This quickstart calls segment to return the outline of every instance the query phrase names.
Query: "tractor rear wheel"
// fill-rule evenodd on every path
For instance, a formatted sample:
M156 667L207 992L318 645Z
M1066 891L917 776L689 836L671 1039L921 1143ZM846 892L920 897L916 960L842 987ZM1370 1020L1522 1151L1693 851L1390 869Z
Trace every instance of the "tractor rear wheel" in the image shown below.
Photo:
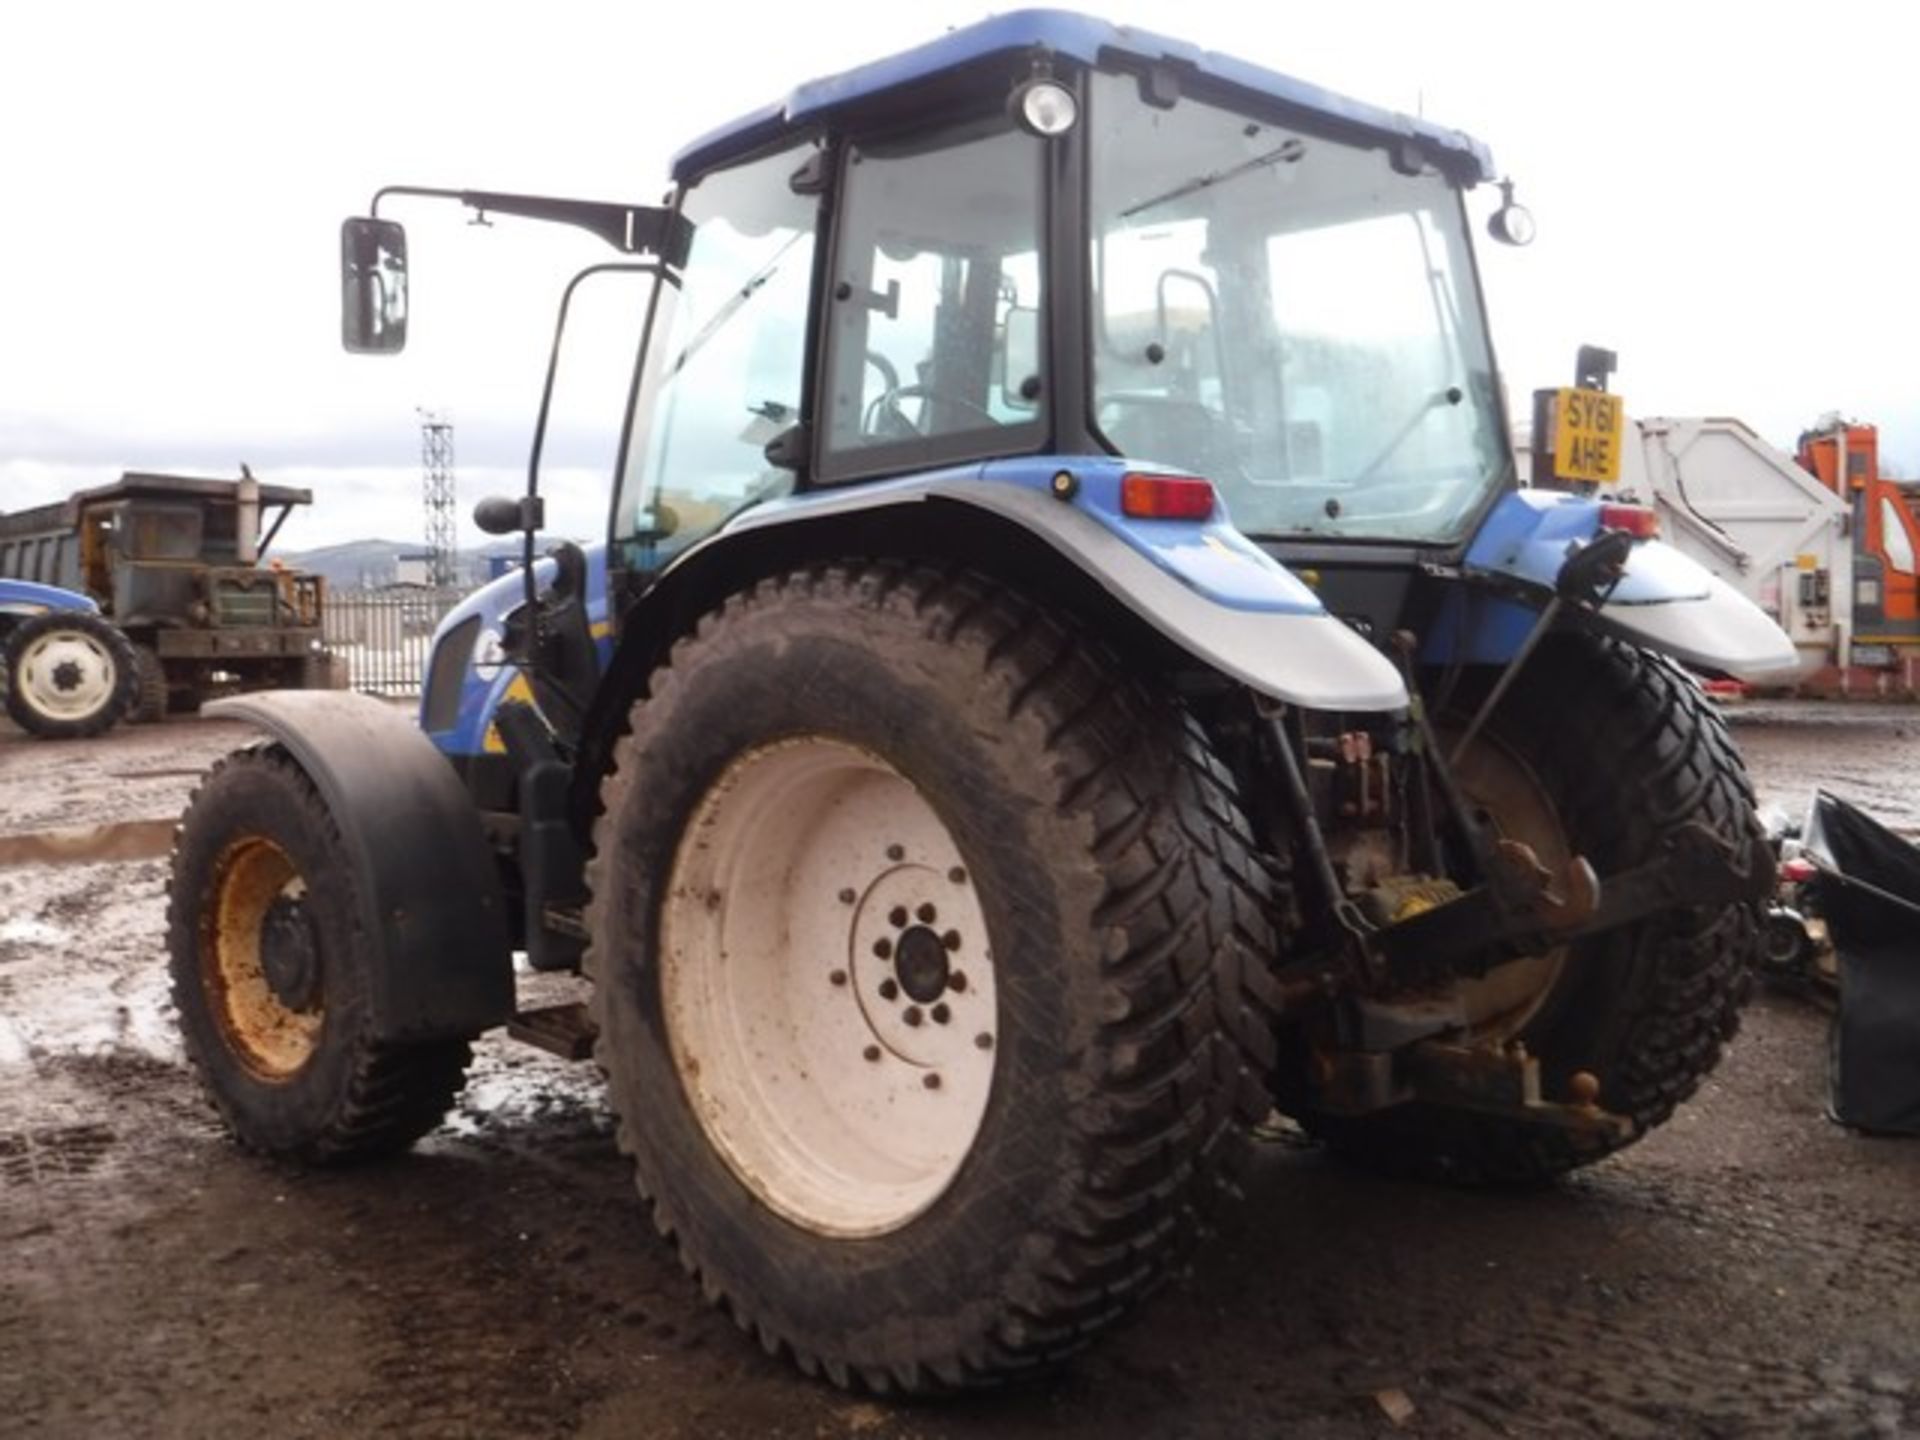
M789 1351L806 1371L879 1392L953 1389L1031 1373L1075 1350L1166 1275L1225 1187L1245 1127L1263 1113L1270 1036L1260 1014L1268 900L1230 777L1178 701L1127 676L1087 633L983 577L878 564L812 569L762 583L706 616L652 677L603 790L588 920L599 1056L640 1189L689 1270L770 1352Z
M42 738L84 738L103 733L126 714L134 698L137 665L131 645L119 630L98 615L77 611L57 611L35 616L20 623L7 634L4 650L7 712L24 729Z
M1304 1112L1299 1117L1336 1152L1371 1169L1472 1183L1531 1183L1591 1162L1663 1123L1714 1067L1737 1029L1759 945L1762 904L1758 898L1671 912L1498 967L1482 978L1455 982L1475 1043L1522 1043L1540 1062L1544 1097L1568 1101L1580 1071L1600 1079L1599 1105L1634 1122L1631 1136L1618 1143L1475 1112L1409 1105L1354 1119ZM1748 777L1722 720L1684 671L1664 658L1617 641L1564 635L1541 647L1457 771L1462 791L1500 833L1530 845L1551 866L1583 854L1602 877L1641 865L1683 823L1699 821L1732 845L1749 847L1762 834Z
M401 1150L441 1122L461 1086L470 1051L465 1039L398 1044L373 1039L362 900L338 829L306 772L278 745L237 752L217 765L191 800L177 831L169 890L168 937L173 994L188 1055L232 1133L245 1148L311 1163L339 1162Z

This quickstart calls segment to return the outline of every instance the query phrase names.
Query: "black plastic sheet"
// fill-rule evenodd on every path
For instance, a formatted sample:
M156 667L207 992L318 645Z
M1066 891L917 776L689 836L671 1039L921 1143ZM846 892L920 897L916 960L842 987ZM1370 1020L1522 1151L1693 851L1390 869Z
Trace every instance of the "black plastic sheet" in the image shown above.
M1836 1120L1864 1131L1920 1136L1920 850L1856 807L1825 792L1816 791L1803 846L1820 871L1813 885L1839 959L1840 999L1832 1033L1829 1109Z

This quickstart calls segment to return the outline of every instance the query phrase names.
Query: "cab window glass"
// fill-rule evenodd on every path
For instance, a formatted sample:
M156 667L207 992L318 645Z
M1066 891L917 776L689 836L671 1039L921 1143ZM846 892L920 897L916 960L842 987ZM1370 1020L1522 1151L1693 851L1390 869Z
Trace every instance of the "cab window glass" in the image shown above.
M1902 573L1911 574L1915 569L1915 552L1893 499L1883 496L1880 501L1880 519L1883 549L1892 568Z
M645 360L614 532L635 567L652 568L715 530L743 508L791 490L794 471L770 464L765 447L799 422L817 199L795 194L789 180L814 148L810 142L701 178L686 195L682 209L694 232L680 284L663 283Z
M828 474L847 474L1007 451L1031 444L1040 424L1040 255L1042 142L999 120L953 128L908 143L849 147L843 185L841 236L829 301L829 381L824 417Z

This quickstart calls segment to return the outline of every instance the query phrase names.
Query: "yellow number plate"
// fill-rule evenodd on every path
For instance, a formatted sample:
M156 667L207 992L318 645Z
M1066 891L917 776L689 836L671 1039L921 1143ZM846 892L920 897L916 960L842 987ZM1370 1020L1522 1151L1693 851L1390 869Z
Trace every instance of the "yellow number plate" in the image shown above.
M1588 389L1564 388L1554 392L1554 472L1564 481L1581 481L1609 484L1619 480L1625 420L1624 404L1618 395Z

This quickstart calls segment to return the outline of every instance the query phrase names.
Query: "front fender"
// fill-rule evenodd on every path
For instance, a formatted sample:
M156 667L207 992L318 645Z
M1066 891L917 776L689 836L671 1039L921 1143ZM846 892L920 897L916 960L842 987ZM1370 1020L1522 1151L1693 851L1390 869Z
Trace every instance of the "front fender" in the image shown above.
M778 527L936 501L954 502L991 513L1041 540L1135 614L1193 657L1275 699L1318 710L1387 711L1405 707L1408 697L1395 665L1347 625L1330 615L1304 584L1235 529L1221 506L1208 521L1138 520L1123 515L1120 505L1121 460L1076 456L1009 460L786 498L748 510L714 538L687 552L681 563L693 562L701 550ZM1055 492L1055 476L1072 476L1066 499Z
M0 613L25 618L54 611L96 614L100 607L92 598L60 587L22 580L0 579Z
M1663 542L1649 539L1633 546L1623 575L1598 613L1602 626L1626 639L1699 668L1755 683L1788 682L1802 669L1802 661L1786 633L1755 604L1686 555ZM1470 546L1462 567L1467 577L1519 582L1545 599L1570 550L1591 540L1599 532L1601 501L1556 491L1522 490L1503 497ZM1474 659L1499 660L1503 645L1469 635L1465 648ZM1509 622L1507 635L1522 633Z
M497 867L483 835L478 813L451 766L402 713L369 696L332 690L255 693L207 704L205 713L248 721L285 747L313 781L343 839L343 861L355 870L355 891L366 899L361 926L374 952L370 959L372 1017L379 1037L396 1041L469 1036L512 1018L515 998L504 897Z

